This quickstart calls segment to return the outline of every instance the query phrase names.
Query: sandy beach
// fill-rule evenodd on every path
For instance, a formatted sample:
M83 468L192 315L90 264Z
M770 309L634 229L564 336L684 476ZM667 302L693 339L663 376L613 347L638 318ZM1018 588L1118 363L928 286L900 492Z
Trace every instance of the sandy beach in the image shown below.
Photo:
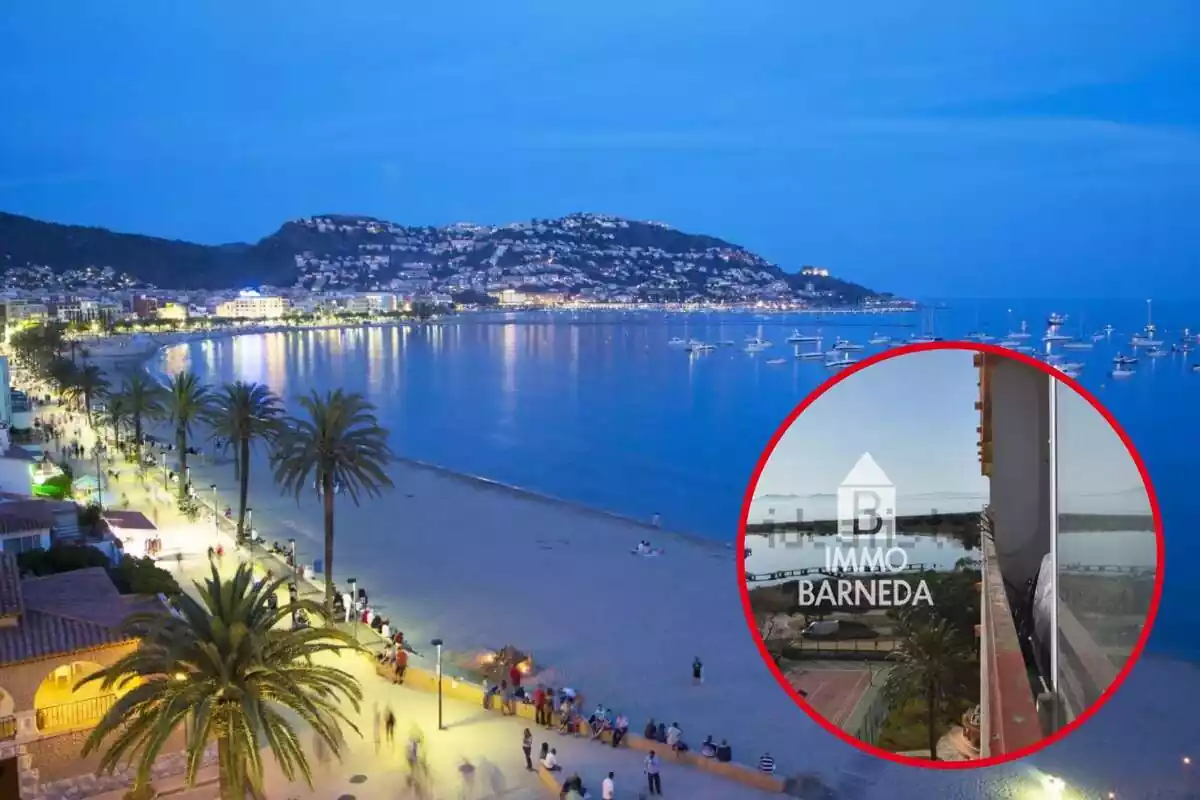
M432 636L442 637L452 653L512 644L533 653L547 683L576 687L589 699L626 712L640 729L647 718L679 723L693 743L710 734L731 741L736 760L750 763L769 750L785 774L817 773L842 796L1018 797L1037 783L1037 768L1062 776L1085 797L1183 797L1191 791L1181 759L1186 748L1200 741L1200 724L1178 699L1200 692L1200 674L1191 663L1146 659L1115 699L1078 734L1023 763L984 771L931 771L884 764L827 734L790 702L761 661L742 614L734 553L730 547L656 530L632 521L413 463L397 462L391 472L396 488L359 506L338 498L335 574L342 582L352 576L370 593L372 602L421 651ZM302 564L320 557L321 519L313 497L281 497L272 483L264 452L256 453L250 477L254 527L267 542L296 537ZM203 492L216 483L220 505L234 505L235 485L231 463L192 459L194 484ZM162 340L134 353L128 347L94 348L93 359L107 368L149 358ZM649 559L629 553L645 537L665 552ZM705 684L693 685L689 666L696 655L705 663Z

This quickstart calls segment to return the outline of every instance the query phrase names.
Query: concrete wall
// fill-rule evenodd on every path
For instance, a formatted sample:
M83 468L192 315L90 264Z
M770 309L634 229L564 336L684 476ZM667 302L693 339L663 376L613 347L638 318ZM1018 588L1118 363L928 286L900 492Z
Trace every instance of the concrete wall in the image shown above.
M1010 589L1023 589L1025 582L1036 577L1043 557L1050 552L1052 532L1051 522L1050 405L1051 379L1047 374L1011 359L997 359L990 377L992 442L992 470L990 484L990 504L994 522L994 537L998 564Z

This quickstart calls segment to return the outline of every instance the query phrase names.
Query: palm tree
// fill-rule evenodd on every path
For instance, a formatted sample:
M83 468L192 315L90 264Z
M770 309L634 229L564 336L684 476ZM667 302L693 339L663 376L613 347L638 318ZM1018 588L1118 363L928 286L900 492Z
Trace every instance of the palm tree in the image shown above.
M978 666L973 664L971 653L947 620L914 615L902 620L898 628L899 640L892 655L898 662L889 672L883 693L891 708L897 708L909 701L921 699L925 707L928 744L932 759L937 760L937 743L940 737L940 723L945 714L946 702L978 694L978 686L972 694L969 683L978 680Z
M251 447L257 441L272 443L277 437L282 410L280 399L264 384L239 382L224 385L215 402L216 412L213 416L213 435L224 439L235 447L235 473L240 481L237 539L242 542L248 498Z
M211 409L212 394L208 387L201 384L194 373L180 371L172 377L168 386L166 407L170 422L175 426L176 444L178 450L179 478L179 496L181 500L188 496L187 465L187 446L192 424L208 417Z
M198 600L186 593L175 600L178 616L161 612L131 615L123 629L141 640L136 650L83 680L80 685L95 681L119 697L84 742L83 755L101 751L99 772L110 773L128 763L136 770L135 785L144 790L149 785L151 768L172 734L182 727L187 731L187 781L193 785L208 745L216 739L221 800L243 800L247 792L263 798L262 746L267 745L288 781L299 773L312 788L311 769L296 727L288 716L299 717L340 759L345 742L342 726L359 732L342 707L344 701L358 713L363 691L354 676L339 668L318 663L320 657L358 651L348 635L326 626L288 626L297 610L319 615L320 607L311 601L298 600L272 608L269 603L284 579L255 586L250 566L242 564L231 578L222 581L215 565L203 584L194 583Z
M68 401L83 406L89 426L92 424L92 406L94 401L106 393L109 385L100 368L95 365L88 364L78 370L72 382L64 394Z
M358 393L346 393L339 389L321 396L315 391L297 401L306 413L306 418L287 420L273 456L274 479L283 492L292 493L298 499L311 484L324 506L324 560L326 607L332 611L333 587L334 499L343 490L357 506L361 495L379 496L384 487L391 488L393 483L384 470L393 456L388 444L388 431L379 426L374 406Z
M126 398L118 394L109 398L104 411L101 415L100 421L102 425L107 425L112 428L114 436L114 447L119 448L121 430L126 424L129 419L129 410Z
M149 378L145 372L135 371L126 376L120 395L124 400L133 428L135 457L140 469L142 465L143 423L148 420L160 418L165 411L163 399L164 392L161 386Z
M53 383L60 394L65 394L74 382L78 374L78 368L68 359L53 357L46 363L45 372L49 380Z

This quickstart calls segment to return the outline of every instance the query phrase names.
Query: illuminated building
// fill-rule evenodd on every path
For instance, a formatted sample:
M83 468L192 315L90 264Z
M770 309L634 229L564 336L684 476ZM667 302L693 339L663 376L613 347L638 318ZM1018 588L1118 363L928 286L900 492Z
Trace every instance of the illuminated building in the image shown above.
M155 318L166 321L186 322L189 318L189 311L186 305L169 302L153 311Z
M242 291L237 298L221 303L217 306L214 313L218 317L232 319L277 319L283 316L287 308L287 302L280 296L265 296L253 291Z

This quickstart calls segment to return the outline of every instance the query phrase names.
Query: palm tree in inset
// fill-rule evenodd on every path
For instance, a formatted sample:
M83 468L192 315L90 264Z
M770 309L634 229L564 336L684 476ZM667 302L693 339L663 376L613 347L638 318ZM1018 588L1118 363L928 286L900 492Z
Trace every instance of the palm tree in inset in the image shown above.
M242 564L231 578L222 580L214 564L209 578L194 584L199 600L184 592L174 600L178 614L155 612L133 615L124 622L123 631L139 640L137 649L83 680L80 685L94 682L119 697L84 742L83 755L100 752L99 772L109 773L128 764L135 770L135 792L148 793L152 766L175 731L186 730L187 782L193 786L209 744L215 739L221 800L244 800L247 794L264 798L262 748L268 747L289 782L299 775L312 787L312 772L296 720L310 727L321 742L340 759L346 743L343 727L359 733L343 706L359 711L363 691L354 676L328 662L330 656L359 650L350 637L330 626L289 626L295 612L320 615L320 606L304 599L272 607L269 601L282 585L283 579L256 585L249 565Z
M884 697L893 709L908 701L919 699L924 702L930 759L936 760L940 726L946 700L971 696L968 684L972 679L978 681L978 667L973 662L971 652L964 645L961 637L946 620L929 616L914 615L902 617L899 624L897 645L892 654L897 663L890 669L883 689Z
M200 383L195 373L180 371L171 378L167 388L166 409L169 420L174 427L178 454L179 497L181 501L188 497L189 483L187 476L187 453L188 441L193 424L208 418L211 412L212 394L208 387Z
M145 373L140 371L135 371L126 376L119 394L125 402L133 429L135 459L140 471L142 465L143 428L146 421L161 418L165 412L164 397L164 390Z
M64 394L67 400L83 407L89 426L93 424L93 403L108 392L109 385L100 368L92 364L87 364L77 371L71 384Z
M388 444L388 432L378 424L374 406L358 393L346 393L339 389L320 395L315 391L297 400L306 415L287 419L273 455L274 479L284 493L295 494L297 502L310 485L323 504L324 526L324 561L326 608L331 611L333 603L334 496L344 491L357 506L362 495L379 496L383 488L391 488L394 484L385 471L393 456Z
M224 439L235 448L235 474L239 481L239 498L237 524L237 539L240 543L246 534L244 530L248 498L251 448L257 442L272 443L277 437L283 412L280 399L264 384L237 381L224 386L216 396L212 421L214 436Z

